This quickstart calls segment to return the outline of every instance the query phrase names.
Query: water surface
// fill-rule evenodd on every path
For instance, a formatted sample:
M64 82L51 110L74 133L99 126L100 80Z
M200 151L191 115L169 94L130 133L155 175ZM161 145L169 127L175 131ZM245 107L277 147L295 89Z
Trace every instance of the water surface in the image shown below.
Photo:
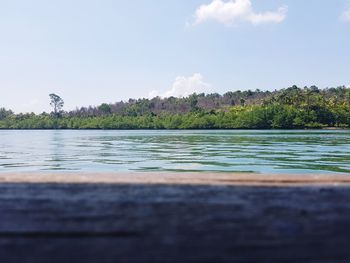
M0 134L0 172L35 171L54 171L58 172L67 171L96 172L156 171L187 172L205 171L222 172L291 173L350 173L350 131L346 130L278 131L224 131L220 130L178 131L155 131L135 130L131 131L75 130L22 131L2 130Z

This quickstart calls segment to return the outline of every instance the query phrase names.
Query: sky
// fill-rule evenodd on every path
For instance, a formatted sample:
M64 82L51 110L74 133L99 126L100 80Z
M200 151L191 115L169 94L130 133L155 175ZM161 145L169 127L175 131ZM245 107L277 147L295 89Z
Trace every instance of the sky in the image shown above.
M331 86L350 85L350 0L137 0L30 0L0 0L0 106L19 112L37 112L50 111L49 94L56 93L65 100L65 110L71 110L77 107L110 103L131 98L179 96L185 96L194 92L205 93L253 89L270 90L285 88L295 84L302 87L316 85L322 88Z

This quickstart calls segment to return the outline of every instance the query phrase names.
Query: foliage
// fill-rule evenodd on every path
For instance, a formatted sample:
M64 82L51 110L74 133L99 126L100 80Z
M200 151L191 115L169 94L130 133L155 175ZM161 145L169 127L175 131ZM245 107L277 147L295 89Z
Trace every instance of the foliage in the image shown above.
M50 104L53 108L53 113L55 117L59 117L61 113L61 111L64 105L64 103L63 99L59 96L53 93L51 94L49 94L50 100Z
M50 97L54 110L53 114L44 113L37 115L32 113L28 114L15 114L11 111L0 107L0 129L50 129L54 128L65 129L294 129L334 127L350 128L350 89L344 87L320 89L314 86L302 88L294 86L289 88L274 92L252 91L244 91L228 92L223 95L216 94L193 94L186 98L160 98L132 100L110 104L104 103L97 107L85 107L69 112L61 111L64 101L58 96L52 93Z

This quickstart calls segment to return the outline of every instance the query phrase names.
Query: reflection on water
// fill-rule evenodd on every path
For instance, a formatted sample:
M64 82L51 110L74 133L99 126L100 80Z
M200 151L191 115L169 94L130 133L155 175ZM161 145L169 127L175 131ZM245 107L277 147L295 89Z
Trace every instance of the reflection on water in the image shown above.
M350 173L350 131L345 130L339 131L68 131L0 131L0 172L21 171L98 171L102 172L135 171L202 171L235 172L286 173L304 173L327 172Z

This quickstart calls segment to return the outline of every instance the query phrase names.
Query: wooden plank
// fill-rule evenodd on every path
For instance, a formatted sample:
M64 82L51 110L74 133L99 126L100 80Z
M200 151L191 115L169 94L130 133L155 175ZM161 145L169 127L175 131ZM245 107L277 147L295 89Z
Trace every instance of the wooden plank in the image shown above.
M15 183L8 181L0 183L0 262L172 262L350 262L350 189L347 185L333 186L295 186L279 187L239 185L182 184L104 183L71 183L47 182Z

